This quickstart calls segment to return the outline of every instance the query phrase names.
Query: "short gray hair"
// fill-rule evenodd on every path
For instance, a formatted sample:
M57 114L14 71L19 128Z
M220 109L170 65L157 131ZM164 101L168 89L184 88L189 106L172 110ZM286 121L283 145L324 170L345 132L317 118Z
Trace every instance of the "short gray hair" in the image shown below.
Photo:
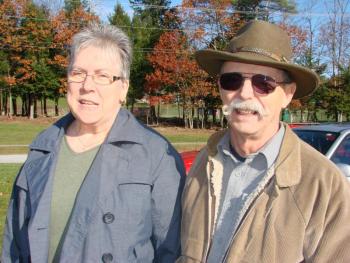
M71 70L75 59L76 54L83 48L90 46L94 46L102 49L106 51L118 52L122 65L121 74L123 78L129 79L130 73L130 67L132 60L132 50L131 43L128 37L122 30L115 26L109 25L104 25L95 23L91 23L84 29L73 36L72 44L70 48L70 52L69 65L68 70Z

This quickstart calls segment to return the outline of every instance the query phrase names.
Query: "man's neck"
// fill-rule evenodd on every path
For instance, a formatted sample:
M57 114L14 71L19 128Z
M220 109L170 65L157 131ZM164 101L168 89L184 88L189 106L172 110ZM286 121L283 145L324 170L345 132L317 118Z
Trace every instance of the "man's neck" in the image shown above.
M243 157L247 157L249 155L256 153L278 132L279 128L275 130L272 130L270 133L249 135L245 134L240 134L236 132L234 132L231 128L230 133L230 141L231 145L238 154Z

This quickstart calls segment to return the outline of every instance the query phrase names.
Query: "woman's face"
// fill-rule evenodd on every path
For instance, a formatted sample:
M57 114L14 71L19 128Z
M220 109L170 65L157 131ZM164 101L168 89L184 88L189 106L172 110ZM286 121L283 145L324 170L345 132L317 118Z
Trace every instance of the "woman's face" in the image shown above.
M125 100L129 84L128 80L123 79L119 79L107 85L102 85L94 82L92 75L97 74L113 78L113 76L120 77L122 68L119 55L115 56L110 55L111 52L107 52L97 47L91 46L82 49L76 54L75 59L70 72L83 72L88 74L83 82L74 82L70 81L70 74L68 74L68 86L67 99L70 110L78 122L83 125L87 126L103 128L105 126L111 126L121 106L121 101Z

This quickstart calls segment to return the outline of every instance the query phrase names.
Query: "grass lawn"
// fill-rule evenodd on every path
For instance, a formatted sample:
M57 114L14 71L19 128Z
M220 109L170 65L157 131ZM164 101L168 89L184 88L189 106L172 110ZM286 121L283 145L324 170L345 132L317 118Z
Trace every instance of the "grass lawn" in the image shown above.
M5 223L6 213L8 206L9 199L11 194L13 182L18 171L21 165L17 164L0 164L0 236L1 234L0 243L0 251L2 250L3 232L4 225Z
M28 119L20 118L14 118L13 120L9 120L4 117L1 117L0 122L0 154L6 154L27 153L27 146L17 146L20 145L29 145L35 136L41 131L50 125L55 120L51 118L44 118L41 120L37 120L29 121ZM5 145L18 145L9 147Z
M29 145L39 132L46 128L56 120L52 118L40 118L30 121L25 118L16 118L13 120L8 120L3 117L0 121L0 154L20 154L27 153L27 146L20 146L23 145ZM177 127L155 127L156 130L164 136L172 143L179 152L183 151L199 149L205 144L209 136L215 131L213 130L200 130L194 129L194 130Z

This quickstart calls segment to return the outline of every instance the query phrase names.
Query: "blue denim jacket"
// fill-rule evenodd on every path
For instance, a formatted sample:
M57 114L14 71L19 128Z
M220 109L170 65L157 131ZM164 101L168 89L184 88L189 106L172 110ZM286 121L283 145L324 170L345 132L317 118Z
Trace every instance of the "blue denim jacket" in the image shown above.
M127 110L121 109L106 140L101 147L76 197L76 201L68 224L60 258L60 262L174 262L180 252L180 229L181 213L180 202L185 172L181 158L171 145L157 133L139 123ZM69 114L40 134L31 145L29 154L16 179L8 211L3 243L2 262L48 262L50 207L54 169L61 139L64 134L64 130L74 118Z

